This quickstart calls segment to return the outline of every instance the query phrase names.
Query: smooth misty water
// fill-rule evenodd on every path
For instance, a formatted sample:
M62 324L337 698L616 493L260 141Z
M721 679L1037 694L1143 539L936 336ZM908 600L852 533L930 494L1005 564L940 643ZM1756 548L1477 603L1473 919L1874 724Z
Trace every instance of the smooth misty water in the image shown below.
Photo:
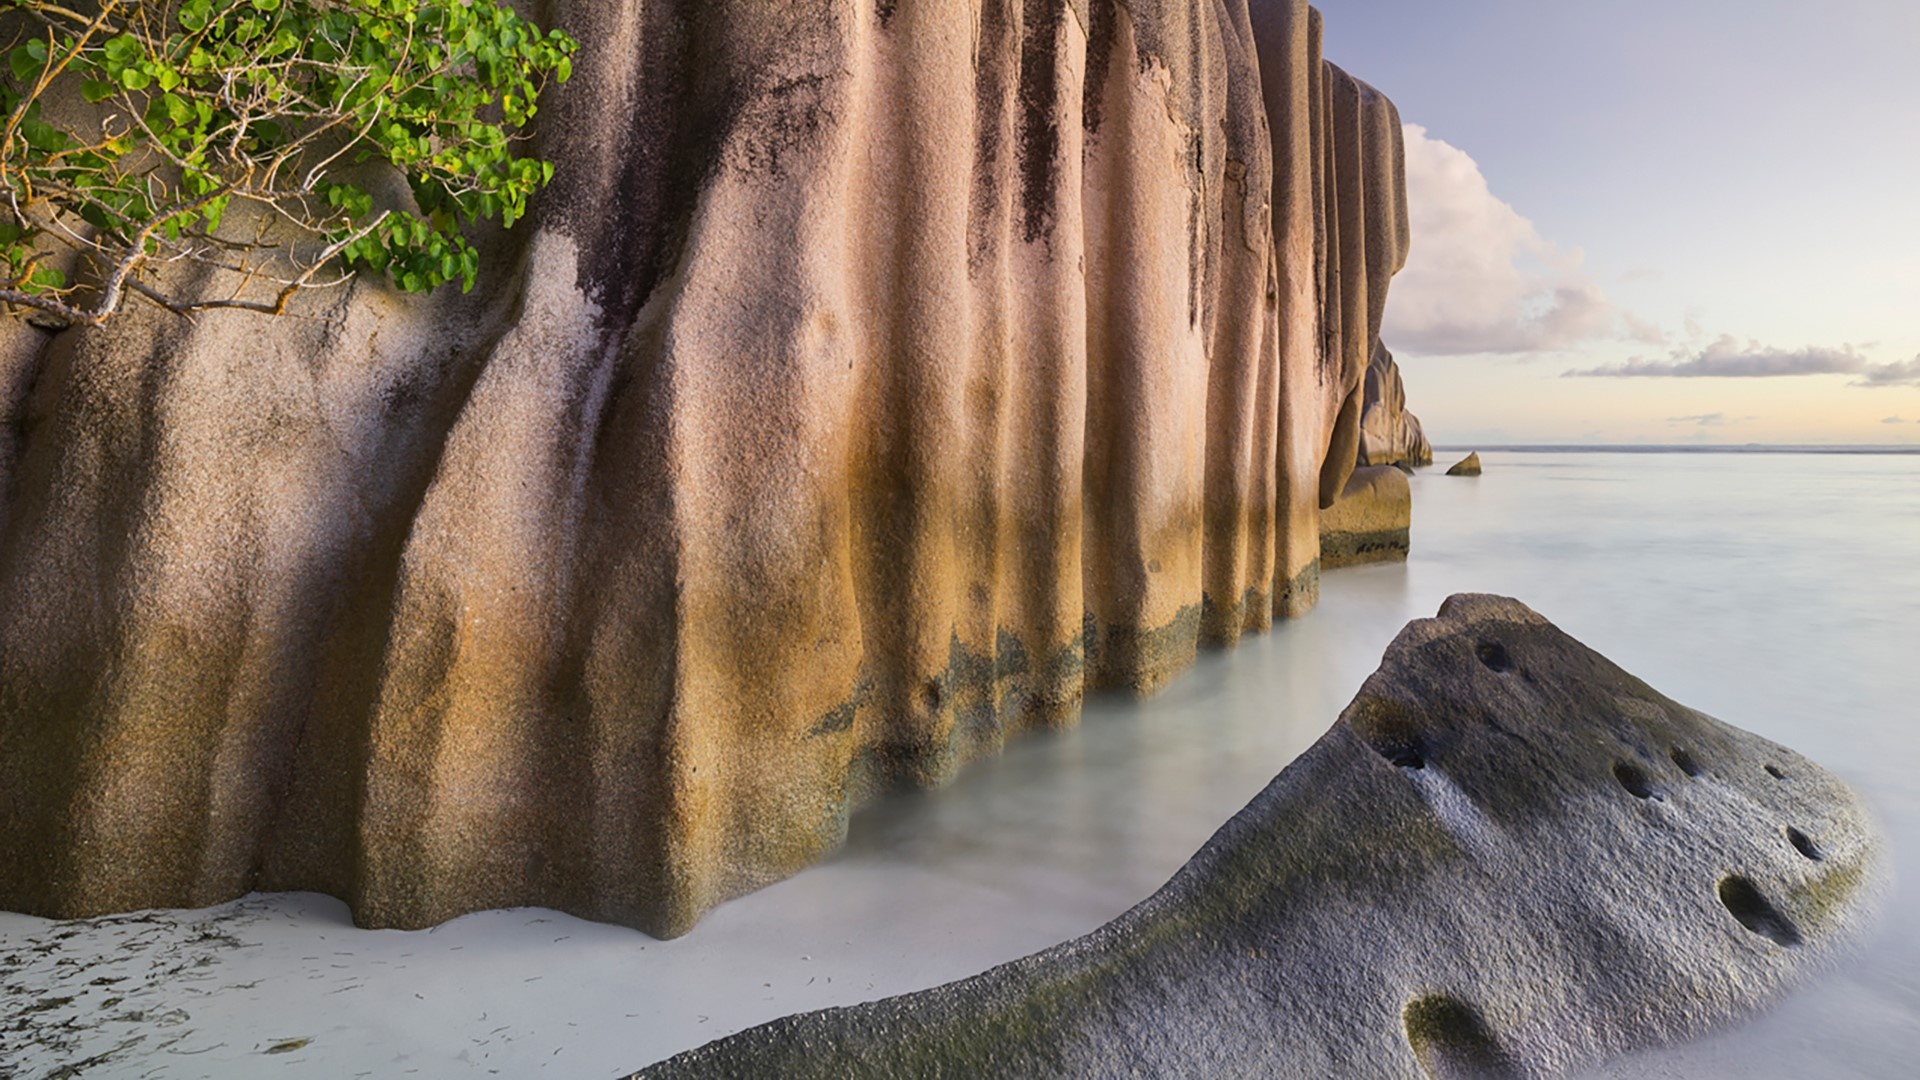
M428 932L355 931L338 901L304 894L251 899L213 909L66 925L0 914L0 1049L0 1075L45 1076L60 1064L107 1055L87 1076L587 1075L611 1076L775 1015L915 989L971 973L1089 930L1147 895L1337 715L1399 628L1459 590L1514 594L1670 696L1794 747L1831 767L1863 790L1891 836L1897 881L1879 929L1855 962L1756 1021L1702 1041L1615 1064L1602 1076L1909 1077L1920 1075L1920 910L1912 868L1920 842L1920 538L1920 456L1559 454L1486 452L1482 479L1415 476L1415 552L1409 564L1330 573L1316 614L1214 655L1151 701L1094 700L1075 732L1027 737L940 792L896 797L859 815L847 848L819 867L715 911L691 936L669 943L535 909L481 913Z

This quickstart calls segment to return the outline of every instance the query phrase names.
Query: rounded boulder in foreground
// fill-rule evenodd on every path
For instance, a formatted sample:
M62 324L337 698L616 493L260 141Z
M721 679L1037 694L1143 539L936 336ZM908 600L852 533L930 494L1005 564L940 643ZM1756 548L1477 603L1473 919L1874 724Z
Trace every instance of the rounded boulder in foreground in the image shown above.
M1409 623L1334 727L1233 818L1156 895L1089 935L959 982L896 998L784 1018L687 1052L637 1074L642 1077L989 1077L1221 1076L1434 1078L1563 1076L1633 1049L1685 1039L1749 1014L1825 968L1866 923L1882 880L1881 839L1853 791L1794 752L1669 700L1513 599L1458 594L1433 618Z

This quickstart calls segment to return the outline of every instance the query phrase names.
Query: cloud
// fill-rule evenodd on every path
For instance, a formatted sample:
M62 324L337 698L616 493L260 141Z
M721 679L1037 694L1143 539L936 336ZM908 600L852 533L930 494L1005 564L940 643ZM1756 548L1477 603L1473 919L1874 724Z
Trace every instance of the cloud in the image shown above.
M1782 350L1751 341L1742 344L1729 335L1723 335L1699 351L1686 348L1674 350L1666 361L1635 357L1621 363L1565 372L1566 377L1765 377L1860 372L1868 365L1866 359L1850 344L1837 349L1810 347L1798 350Z
M1880 422L1883 424L1902 424L1906 422L1902 417L1896 415L1883 418Z
M1554 245L1510 205L1494 196L1476 162L1466 152L1428 135L1423 126L1405 124L1407 185L1413 242L1407 265L1392 283L1383 334L1395 348L1424 355L1519 354L1565 349L1589 341L1628 339L1659 345L1665 340L1658 328L1617 308L1583 268L1583 253Z
M1563 372L1563 377L1665 378L1760 378L1849 373L1860 377L1850 385L1861 387L1920 385L1920 356L1909 362L1873 363L1854 345L1782 349L1750 340L1744 343L1724 334L1702 349L1683 348L1672 351L1666 360L1634 357L1620 363Z
M1667 418L1669 423L1691 423L1701 426L1721 426L1727 423L1727 416L1722 412L1672 417Z
M1920 356L1916 357L1911 361L1869 365L1861 370L1861 378L1850 384L1857 387L1920 386Z

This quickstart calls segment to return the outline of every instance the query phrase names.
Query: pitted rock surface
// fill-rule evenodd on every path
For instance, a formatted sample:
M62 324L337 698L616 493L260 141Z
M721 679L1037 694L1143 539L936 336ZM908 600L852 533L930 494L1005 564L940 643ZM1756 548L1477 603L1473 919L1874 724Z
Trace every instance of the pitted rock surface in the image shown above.
M966 980L903 997L786 1018L695 1049L635 1075L644 1078L734 1077L1357 1076L1392 1078L1557 1076L1632 1048L1682 1039L1751 1012L1833 960L1870 914L1881 879L1880 840L1848 786L1799 754L1669 700L1513 599L1463 594L1403 630L1334 727L1224 826L1160 892L1094 933Z

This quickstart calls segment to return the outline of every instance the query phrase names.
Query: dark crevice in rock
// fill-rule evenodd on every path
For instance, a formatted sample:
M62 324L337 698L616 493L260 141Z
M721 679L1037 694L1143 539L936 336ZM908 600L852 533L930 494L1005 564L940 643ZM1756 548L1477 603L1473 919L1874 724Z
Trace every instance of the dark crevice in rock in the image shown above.
M1800 946L1803 939L1797 927L1764 896L1753 882L1743 876L1734 875L1721 879L1717 890L1720 901L1743 927L1784 947Z
M1613 774L1620 785L1636 797L1642 799L1652 798L1655 792L1650 779L1644 771L1634 764L1623 762L1614 765Z
M1770 763L1765 766L1765 771L1776 780L1782 780L1786 779L1786 773L1776 765Z
M1510 672L1514 666L1511 656L1505 646L1498 642L1484 640L1476 645L1476 655L1484 666L1498 673Z
M1697 761L1687 749L1676 746L1670 749L1669 756L1673 763L1684 773L1689 777L1699 777L1704 771Z
M1810 860L1817 861L1822 861L1825 857L1823 852L1809 836L1798 828L1787 826L1784 831L1787 840L1801 855Z

